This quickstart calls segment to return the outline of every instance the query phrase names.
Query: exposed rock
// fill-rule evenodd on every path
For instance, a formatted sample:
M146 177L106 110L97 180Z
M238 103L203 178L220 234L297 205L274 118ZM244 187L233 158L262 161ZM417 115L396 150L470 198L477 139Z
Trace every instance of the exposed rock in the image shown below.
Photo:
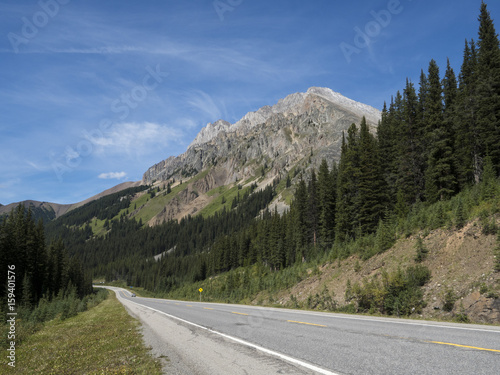
M255 112L250 112L233 125L220 120L203 128L184 154L166 159L148 169L142 178L144 183L173 178L184 178L192 176L207 168L225 169L230 183L254 174L256 170L264 166L275 174L284 173L301 160L310 157L313 166L317 166L323 157L329 161L338 160L340 153L340 144L343 132L353 123L359 124L364 115L373 132L380 118L380 112L372 107L356 102L326 88L314 88L309 89L306 93L298 93L290 95L273 106L266 106Z

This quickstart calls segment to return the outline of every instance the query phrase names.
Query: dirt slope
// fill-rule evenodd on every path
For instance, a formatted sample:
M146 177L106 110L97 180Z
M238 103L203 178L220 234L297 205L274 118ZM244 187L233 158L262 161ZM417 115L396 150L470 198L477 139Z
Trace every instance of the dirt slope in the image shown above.
M429 251L427 259L422 263L432 271L432 278L426 286L424 296L427 306L423 311L421 317L428 318L451 319L459 314L466 314L471 322L500 324L500 273L494 273L494 261L495 235L483 235L478 221L472 221L459 231L441 229L430 232L424 239L424 243ZM285 305L292 303L289 296L293 295L299 302L305 302L310 295L321 294L325 286L340 306L346 303L344 298L347 280L354 284L381 274L383 270L389 272L415 264L415 253L416 235L398 241L395 246L386 252L363 261L356 255L340 262L328 263L316 270L311 270L311 276L291 288L280 293L277 297L278 303ZM451 312L444 311L445 297L449 289L451 290L455 301Z

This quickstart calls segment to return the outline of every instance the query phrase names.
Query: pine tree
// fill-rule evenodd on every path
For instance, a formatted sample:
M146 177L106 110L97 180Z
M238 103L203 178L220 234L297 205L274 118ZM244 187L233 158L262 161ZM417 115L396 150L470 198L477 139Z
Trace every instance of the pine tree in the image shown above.
M455 116L455 136L454 145L457 175L457 179L460 189L474 183L479 183L480 175L480 138L479 129L477 125L477 97L476 93L477 83L477 60L475 44L473 40L469 42L465 40L464 56L459 77L459 83L456 103Z
M304 248L307 242L307 205L308 199L307 188L304 180L301 178L296 189L295 195L291 207L291 214L293 215L294 241L296 252L296 258L302 260L304 257Z
M376 252L383 252L389 249L395 242L395 234L392 228L392 224L388 218L384 220L380 219L378 225L375 237L375 248Z
M488 154L485 158L480 191L481 199L484 200L488 200L493 198L497 196L498 192L498 183L496 174L492 159Z
M409 213L409 209L405 198L401 189L399 189L397 195L397 199L395 209L395 213L398 219L405 219Z
M404 108L403 97L398 90L394 99L391 99L391 102L387 116L386 123L387 130L384 131L384 133L379 135L382 167L385 179L389 188L389 198L390 202L394 202L400 181L399 181L401 170L401 155L402 136L403 132L401 130L404 115L403 114ZM388 140L382 140L380 136L388 137Z
M423 69L421 71L419 84L418 103L418 112L417 110L419 124L421 124L423 130L426 123L427 123L428 107L429 83L426 75Z
M336 227L335 232L336 240L342 242L355 237L355 232L359 226L358 215L359 213L357 209L356 202L358 203L360 167L359 169L358 132L355 124L352 124L348 130L347 142L344 137L342 138L341 155L338 174L337 185L336 219L335 217Z
M426 259L428 254L428 250L425 246L423 242L422 236L418 236L415 244L415 248L416 252L415 261L419 263Z
M308 233L309 240L315 247L317 243L319 224L320 209L319 204L318 190L316 174L313 168L311 172L311 177L308 186L308 203L307 222L309 230L309 235Z
M387 204L386 186L381 167L377 141L373 135L369 132L365 117L363 117L360 125L359 142L359 178L358 185L359 193L355 202L359 217L359 224L362 233L372 233L376 230L379 220L383 217L383 213L386 208Z
M427 108L428 115L425 123L427 145L427 168L425 174L425 188L426 198L430 203L450 198L456 191L456 179L454 169L453 149L452 146L453 142L451 130L445 125L442 91L439 75L439 69L435 61L431 60L429 67L429 74L428 78L429 86L429 90L427 98L428 103Z
M318 171L318 188L319 218L319 230L322 243L329 245L333 242L335 222L335 209L336 179L335 170L337 165L333 165L332 172L329 171L328 165L325 159L323 159Z
M382 169L384 171L384 176L387 181L391 180L390 176L391 174L390 169L393 165L395 145L395 133L392 124L392 120L394 108L393 100L391 100L389 111L385 102L381 113L381 119L377 127L377 137L379 145L379 150L381 159L380 161Z
M492 19L485 3L483 1L480 8L480 15L478 19L480 23L478 45L478 62L477 66L478 76L478 85L477 89L478 99L478 116L477 120L478 124L480 139L481 156L484 157L487 153L491 156L493 164L497 173L500 171L500 47L498 37Z
M407 79L403 97L401 100L401 119L396 123L395 131L397 138L395 158L396 168L396 178L394 186L393 201L397 198L397 192L401 192L407 204L412 204L423 199L422 198L424 187L424 179L423 174L424 166L423 137L422 127L419 120L418 107L419 107L418 100L413 84Z

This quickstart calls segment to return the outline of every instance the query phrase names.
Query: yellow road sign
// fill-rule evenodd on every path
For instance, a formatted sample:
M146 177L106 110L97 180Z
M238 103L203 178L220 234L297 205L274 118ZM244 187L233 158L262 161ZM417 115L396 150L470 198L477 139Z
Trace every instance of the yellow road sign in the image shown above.
M204 289L200 288L199 290L200 294L203 290Z

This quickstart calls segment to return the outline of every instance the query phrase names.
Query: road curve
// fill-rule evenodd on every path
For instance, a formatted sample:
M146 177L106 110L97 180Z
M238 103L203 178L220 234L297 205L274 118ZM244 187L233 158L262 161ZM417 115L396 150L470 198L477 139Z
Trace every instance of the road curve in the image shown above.
M121 302L127 307L134 306L142 309L143 313L135 313L140 317L145 311L189 328L209 335L248 349L256 356L263 355L270 356L289 363L295 367L284 373L283 369L266 373L370 374L495 374L500 374L500 327L494 326L471 325L349 315L238 305L192 302L134 297L127 291L114 288ZM244 373L255 373L243 369ZM192 351L191 356L198 355Z

